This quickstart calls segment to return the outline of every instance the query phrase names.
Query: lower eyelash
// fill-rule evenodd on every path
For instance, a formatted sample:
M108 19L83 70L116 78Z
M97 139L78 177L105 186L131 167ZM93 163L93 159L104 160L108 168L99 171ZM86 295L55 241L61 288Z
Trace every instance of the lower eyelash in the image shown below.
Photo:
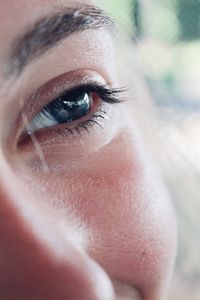
M101 125L100 120L105 120L107 116L109 116L110 115L106 112L100 109L97 113L93 115L90 119L83 121L71 128L66 127L66 128L59 130L58 134L65 135L66 133L66 132L72 135L73 136L77 133L80 137L81 135L81 131L84 130L89 134L90 134L90 129L92 129L97 126L101 128L102 129L104 128L102 124Z

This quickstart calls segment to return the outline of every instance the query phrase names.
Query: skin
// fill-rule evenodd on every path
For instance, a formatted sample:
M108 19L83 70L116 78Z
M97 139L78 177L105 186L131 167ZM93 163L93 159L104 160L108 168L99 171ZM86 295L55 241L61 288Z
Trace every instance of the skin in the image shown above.
M44 98L51 86L65 84L66 88L90 79L100 83L105 83L118 88L111 34L106 31L87 31L73 35L52 51L45 54L26 67L25 71L16 79L4 80L7 54L14 39L39 19L59 8L80 5L82 1L19 0L15 2L8 0L0 3L0 44L0 201L0 298L8 300L25 299L75 299L90 300L102 299L124 300L135 299L156 300L167 299L168 290L176 252L176 225L174 212L166 191L155 170L148 152L145 148L139 131L128 112L128 104L105 104L105 109L111 117L101 123L103 129L97 126L91 129L89 134L84 131L80 134L60 134L56 131L47 130L40 134L35 134L38 148L36 149L32 139L28 137L19 144L19 140L24 128L24 120L21 114L22 108L29 100L31 95L40 88L40 102L53 100ZM30 120L38 113L37 101L26 115ZM38 154L39 149L42 155Z

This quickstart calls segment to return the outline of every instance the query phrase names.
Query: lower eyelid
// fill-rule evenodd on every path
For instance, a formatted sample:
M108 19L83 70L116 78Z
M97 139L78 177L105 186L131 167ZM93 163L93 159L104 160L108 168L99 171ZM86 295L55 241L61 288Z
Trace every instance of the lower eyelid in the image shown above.
M93 117L88 120L82 122L71 128L69 127L70 128L65 127L65 128L58 131L59 134L64 135L69 133L73 136L77 134L80 136L81 136L83 130L89 134L90 134L90 130L94 129L97 126L102 129L104 128L102 122L100 122L100 120L104 120L106 118L102 115L98 115L100 114L92 116Z

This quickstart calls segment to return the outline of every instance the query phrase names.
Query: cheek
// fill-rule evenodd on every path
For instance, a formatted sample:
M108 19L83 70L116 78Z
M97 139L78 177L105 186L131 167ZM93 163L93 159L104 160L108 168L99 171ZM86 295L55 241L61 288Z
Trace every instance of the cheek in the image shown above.
M123 131L110 143L78 164L78 168L72 167L66 172L53 173L49 176L41 179L47 187L49 196L53 199L55 206L60 206L61 210L78 218L89 233L87 250L105 269L111 277L123 281L129 282L148 292L158 289L163 285L163 289L167 286L174 260L176 248L176 227L174 213L167 195L161 183L154 173L153 167L146 160L147 155L143 151L140 141L133 137L133 132Z
M149 163L144 160L145 155L142 154L142 150L138 145L136 141L123 132L120 136L104 149L101 154L92 161L88 162L89 168L81 170L78 176L74 174L74 180L70 183L77 185L72 189L71 198L75 200L72 204L74 210L83 217L85 223L90 230L91 236L89 247L90 253L99 261L112 277L130 282L140 287L146 286L149 294L149 288L155 289L156 284L159 288L161 284L166 283L173 264L176 246L176 228L174 214L167 195L161 183L154 174L153 167L148 167Z

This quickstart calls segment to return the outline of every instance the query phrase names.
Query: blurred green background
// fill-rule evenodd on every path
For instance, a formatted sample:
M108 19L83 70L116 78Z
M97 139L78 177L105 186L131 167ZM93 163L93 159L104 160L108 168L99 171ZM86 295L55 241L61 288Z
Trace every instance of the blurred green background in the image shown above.
M132 24L133 28L132 29L140 35L145 35L147 34L165 41L173 41L178 39L187 41L188 40L190 41L195 39L199 39L200 25L200 0L166 0L162 1L158 0L122 0L124 1L116 0L101 0L101 3L116 17L118 22L128 27Z
M153 98L158 106L170 106L179 110L186 111L200 109L200 86L199 82L200 74L200 61L199 57L200 49L200 0L122 0L102 0L101 2L114 17L123 30L130 35L134 43L139 44L143 59L141 66L141 70L153 94Z

